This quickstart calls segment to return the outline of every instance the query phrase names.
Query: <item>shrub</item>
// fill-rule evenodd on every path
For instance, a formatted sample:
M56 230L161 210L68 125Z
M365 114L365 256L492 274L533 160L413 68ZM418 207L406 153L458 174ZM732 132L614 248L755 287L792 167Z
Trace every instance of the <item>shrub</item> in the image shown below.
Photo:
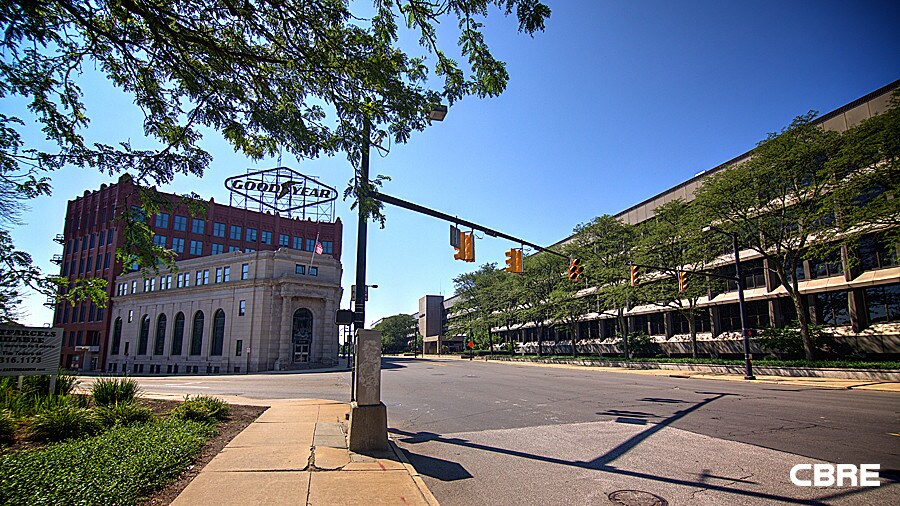
M181 473L201 450L203 443L215 433L209 425L173 419L131 427L116 427L98 436L51 445L39 450L26 450L0 455L0 497L5 504L88 505L101 504L135 504L161 486Z
M101 378L96 379L92 387L92 396L95 404L99 406L112 406L118 404L123 404L132 403L136 398L140 396L141 390L139 386L135 380L126 377L118 378Z
M149 422L153 417L153 413L151 409L132 402L124 402L105 406L100 405L96 406L93 410L95 418L100 425L107 428L119 425L124 426L129 426Z
M5 410L0 413L0 443L11 443L15 438L16 420L9 411Z
M799 327L795 321L792 326L781 328L769 328L763 329L755 340L761 347L772 352L779 360L787 358L799 358L804 356L805 352ZM817 354L824 356L853 356L852 351L845 345L840 344L823 326L810 324L809 328L810 336Z
M94 434L98 431L99 426L92 412L82 407L75 401L67 397L60 397L50 402L29 420L26 434L29 439L36 441L60 441L71 438Z
M170 412L171 416L185 420L212 423L227 419L230 415L230 406L222 400L211 396L200 395L193 398L186 396L184 401Z

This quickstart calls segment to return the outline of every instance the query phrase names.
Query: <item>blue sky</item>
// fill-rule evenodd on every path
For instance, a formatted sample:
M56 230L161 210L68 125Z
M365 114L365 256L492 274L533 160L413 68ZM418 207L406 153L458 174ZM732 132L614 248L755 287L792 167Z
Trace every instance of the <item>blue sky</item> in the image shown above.
M487 20L486 37L497 58L506 61L511 78L507 92L494 99L468 98L452 106L445 121L414 135L407 145L394 145L385 158L373 152L371 173L391 175L383 191L541 244L551 244L567 236L575 225L602 214L613 214L752 148L760 140L811 109L825 113L900 78L900 3L889 1L759 1L755 2L543 0L554 9L545 32L531 37L516 33L516 22L494 12ZM504 250L517 245L489 237L476 241L476 265L453 260L446 223L400 209L388 208L386 228L369 225L368 282L380 286L370 292L366 321L417 309L417 299L426 294L453 294L452 278L485 262L504 263ZM111 179L91 170L66 169L53 175L54 196L33 201L22 219L28 224L12 231L18 247L31 252L38 264L51 273L59 269L48 260L62 249L51 238L62 232L66 201ZM143 139L140 116L129 97L110 88L100 77L87 73L82 84L92 121L86 139L112 143L128 138L137 146L151 145ZM215 158L204 178L180 177L163 190L228 200L223 180L246 169L275 167L274 159L255 163L234 153L218 134L209 132L202 143ZM342 189L353 172L342 156L298 161L286 154L282 163ZM344 221L344 307L349 307L349 287L354 280L356 219L347 202L337 201L337 215ZM28 323L41 326L53 316L36 296L27 300ZM22 115L22 100L2 99L0 112ZM455 42L452 27L444 26L446 44ZM29 135L28 142L40 143L40 135Z

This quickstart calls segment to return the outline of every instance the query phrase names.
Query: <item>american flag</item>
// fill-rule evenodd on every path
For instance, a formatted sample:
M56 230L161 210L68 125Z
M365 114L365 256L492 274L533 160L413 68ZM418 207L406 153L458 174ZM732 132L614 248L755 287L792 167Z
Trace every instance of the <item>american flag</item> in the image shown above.
M315 253L320 255L323 254L324 249L323 248L322 243L317 241L315 247Z

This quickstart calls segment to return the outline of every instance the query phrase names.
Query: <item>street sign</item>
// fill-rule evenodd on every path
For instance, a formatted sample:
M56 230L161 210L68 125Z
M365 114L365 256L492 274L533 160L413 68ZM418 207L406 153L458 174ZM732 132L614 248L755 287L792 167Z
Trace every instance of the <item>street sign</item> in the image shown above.
M351 302L354 302L356 299L356 285L352 285L350 295L351 293ZM369 301L368 292L368 286L366 286L365 291L365 301Z
M0 376L44 375L57 373L60 362L63 330L59 328L29 327L0 325Z
M335 312L335 325L351 325L353 322L353 311L348 309L340 309Z
M451 247L455 248L460 249L460 233L459 229L455 226L451 225L450 228L450 243Z
M469 349L473 349L474 347L474 343L473 341L469 341L467 344L467 345Z

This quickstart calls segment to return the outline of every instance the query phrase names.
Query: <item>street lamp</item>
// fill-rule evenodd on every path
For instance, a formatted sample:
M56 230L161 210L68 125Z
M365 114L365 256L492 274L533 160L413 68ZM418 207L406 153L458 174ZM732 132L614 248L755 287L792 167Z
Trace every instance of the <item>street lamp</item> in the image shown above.
M729 235L732 239L735 262L736 279L738 290L738 297L741 326L745 366L744 380L755 380L752 370L752 363L749 346L749 334L746 323L747 321L744 291L744 280L741 265L737 235L736 233L728 233L711 225L704 228L703 231L714 231L724 235Z

